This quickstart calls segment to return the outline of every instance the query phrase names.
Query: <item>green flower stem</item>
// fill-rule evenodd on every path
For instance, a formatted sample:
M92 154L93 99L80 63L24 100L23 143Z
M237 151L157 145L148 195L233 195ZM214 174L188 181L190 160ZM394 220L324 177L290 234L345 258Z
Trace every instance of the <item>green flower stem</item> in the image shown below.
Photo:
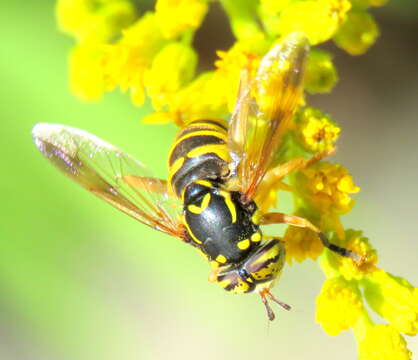
M181 37L181 42L186 45L190 45L191 47L194 38L195 32L194 30L189 30L185 32L184 32Z
M223 7L229 18L233 34L234 34L236 38L240 39L252 36L260 32L260 28L257 22L256 13L257 15L257 7L256 9L257 2L253 0L220 0Z
M368 310L363 310L362 314L359 319L354 328L354 336L357 343L358 344L366 337L367 329L374 325L374 324L369 315L367 311Z

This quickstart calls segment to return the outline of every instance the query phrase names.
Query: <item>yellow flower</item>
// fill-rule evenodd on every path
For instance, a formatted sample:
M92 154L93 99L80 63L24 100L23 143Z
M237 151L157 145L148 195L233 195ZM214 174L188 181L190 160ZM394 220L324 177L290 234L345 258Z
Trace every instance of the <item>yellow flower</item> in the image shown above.
M330 39L335 33L342 22L344 21L346 14L352 6L348 0L309 0L305 1L296 2L287 7L281 12L280 19L280 33L287 34L296 31L301 31L305 33L312 45L320 43Z
M241 72L244 69L249 69L253 77L255 71L258 67L261 57L269 48L271 44L262 33L256 33L251 37L238 41L227 51L216 51L219 59L215 61L216 70L214 76L214 82L215 82L219 92L222 93L230 113L234 107L238 91Z
M369 304L377 313L390 322L391 325L399 331L409 335L416 335L418 331L418 288L414 287L406 280L400 277L395 276L381 270L372 273L364 280L365 288L365 296Z
M307 151L315 153L316 152L321 152L332 149L339 136L340 129L335 123L331 121L329 116L323 113L319 110L312 107L306 107L301 110L295 120L295 132L298 139L302 145Z
M338 335L341 331L350 329L355 326L360 316L364 310L360 292L359 291L355 284L347 281L342 277L336 277L326 280L316 301L316 321L320 323L322 327L329 335L334 336Z
M144 76L144 83L149 97L151 98L154 108L159 110L167 103L170 96L176 96L176 92L182 88L187 83L191 80L194 75L197 62L197 56L194 50L189 46L182 43L172 42L164 47L155 57L149 69L146 70Z
M389 325L379 324L381 325L372 326L367 329L365 338L363 338L358 347L359 355L358 360L411 360L412 353L407 349L405 340L403 338L394 328Z
M214 72L208 72L200 75L188 85L177 92L175 96L171 97L170 101L167 106L169 108L165 111L160 111L145 117L143 121L147 123L162 123L170 121L174 121L179 126L183 126L191 121L201 118L219 117L227 113L226 102L223 93L214 79Z
M369 242L368 238L362 236L363 232L350 229L345 231L345 237L344 241L338 241L337 237L331 238L331 242L342 246L355 253L364 259L361 263L358 263L349 258L341 256L332 252L328 252L326 258L321 261L321 265L324 269L324 272L327 273L327 267L330 267L335 270L347 280L360 280L377 269L376 264L378 260L377 252Z
M321 254L323 250L323 246L318 236L312 230L304 228L289 226L286 231L283 239L285 244L286 252L286 259L288 263L292 263L293 259L300 263L307 258L315 259Z
M135 20L136 14L135 6L128 0L103 0L99 1L87 0L58 0L56 10L56 14L60 30L75 37L78 42L107 42L120 32L120 30L132 23Z
M70 86L72 93L81 99L86 101L97 100L101 98L105 88L103 70L101 66L101 62L103 57L103 51L99 45L89 44L82 44L74 47L71 52L69 60L70 66Z
M342 25L334 38L335 43L340 47L352 55L360 55L367 51L370 46L373 45L379 35L379 31L376 23L371 15L364 11L360 11L356 12L350 12L347 16L346 20Z
M203 73L187 85L181 88L166 101L167 108L159 111L146 117L144 121L148 123L163 123L169 121L174 121L177 125L182 126L195 119L213 117L222 117L231 112L235 104L238 89L241 70L244 68L256 69L262 54L268 49L269 45L263 34L259 33L250 38L237 42L232 48L227 51L217 51L219 58L215 63L216 70L212 72Z
M335 68L332 61L332 56L328 52L317 49L312 49L309 54L308 59L306 70L305 79L305 88L308 92L313 93L326 93L330 92L338 81L338 76Z
M141 105L144 100L144 74L146 70L152 63L154 57L158 52L166 43L161 33L155 18L155 14L147 13L143 17L130 27L123 32L123 36L119 42L115 44L107 46L103 62L106 86L109 91L118 86L124 91L130 90L132 101L137 105Z
M164 36L168 39L171 39L189 30L197 29L200 25L208 9L207 1L203 0L158 0L155 7L155 11L158 23Z
M354 200L349 195L358 192L360 188L354 185L352 177L345 168L340 165L326 162L320 162L312 166L299 172L296 176L296 188L299 196L325 216L327 213L334 212L338 214L344 214L350 211L354 204Z

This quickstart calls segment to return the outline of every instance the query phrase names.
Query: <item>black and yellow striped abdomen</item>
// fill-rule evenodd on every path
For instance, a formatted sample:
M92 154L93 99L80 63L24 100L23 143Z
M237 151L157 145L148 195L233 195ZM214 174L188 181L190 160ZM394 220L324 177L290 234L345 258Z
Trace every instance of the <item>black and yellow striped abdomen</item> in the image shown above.
M230 158L227 147L227 122L220 119L210 119L194 121L180 131L169 153L168 164L169 162L169 174L168 181L172 191L179 197L186 186L194 181L201 179L218 179L227 173Z

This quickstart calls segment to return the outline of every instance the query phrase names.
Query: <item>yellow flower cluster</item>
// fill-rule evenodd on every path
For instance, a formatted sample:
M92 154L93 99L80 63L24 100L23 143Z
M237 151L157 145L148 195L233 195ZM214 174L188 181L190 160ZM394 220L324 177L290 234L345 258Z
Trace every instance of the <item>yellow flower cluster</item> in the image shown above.
M140 106L148 98L155 111L143 120L152 123L175 122L180 127L197 118L226 117L233 109L239 84L239 78L243 69L254 75L263 56L285 35L303 32L312 46L331 40L339 47L351 55L362 55L375 41L380 32L368 9L385 4L385 0L218 0L227 15L236 41L229 49L216 52L217 58L211 71L198 73L199 58L192 46L195 34L202 23L213 0L157 0L153 11L141 12L140 2L131 0L57 0L56 12L59 28L74 38L76 43L70 55L70 84L72 92L83 100L97 100L107 91L119 89L130 94L133 104ZM344 258L326 250L316 235L308 229L289 227L284 236L288 262L320 258L321 267L327 278L317 299L317 320L328 334L337 335L344 330L353 329L361 360L406 360L412 357L401 334L416 335L418 330L418 290L405 280L385 272L377 267L377 252L361 231L344 229L340 217L350 211L354 204L353 195L359 191L347 169L340 165L327 162L306 161L306 166L283 181L263 191L262 208L275 205L278 189L292 192L295 204L294 214L309 220L329 237L333 243L350 250L361 257L361 261ZM282 162L332 153L341 130L328 114L302 103L285 139L286 150L276 156ZM330 53L314 47L309 51L304 87L309 93L328 93L339 79ZM261 106L272 104L275 95L268 88L262 89L263 99L257 99ZM389 323L375 325L369 317L369 308Z
M345 168L340 165L334 164L327 162L320 162L303 170L296 175L295 182L299 194L310 206L314 208L324 216L334 214L342 215L350 211L354 204L354 200L349 196L357 192L361 189L353 183L352 177Z
M199 59L191 46L195 33L203 21L210 4L210 0L158 0L155 4L155 10L141 15L138 7L133 0L58 0L56 12L60 29L75 38L77 44L70 57L70 82L72 92L84 100L98 100L104 92L119 88L123 91L129 91L134 105L142 105L148 95L156 112L145 118L146 122L162 123L172 121L181 126L190 121L202 116L226 116L234 105L240 73L243 67L256 68L257 63L272 45L282 36L295 31L303 31L313 45L333 38L340 47L353 54L364 52L374 41L378 33L372 18L367 12L367 7L380 5L378 0L314 0L262 0L258 3L250 0L219 0L230 20L232 29L237 38L236 42L228 51L217 51L219 59L215 61L214 70L203 74L194 73ZM329 92L338 80L330 53L314 49L310 53L307 69L306 90L316 93Z
M389 274L375 266L377 259L375 250L371 248L367 239L361 236L361 232L350 230L346 231L346 240L343 245L363 256L365 260L359 264L349 259L334 259L335 255L327 251L326 256L321 259L321 265L328 278L325 282L317 299L317 306L316 319L328 334L334 336L344 330L353 329L358 345L360 359L390 360L395 359L411 359L412 353L407 349L405 341L401 334L416 335L418 331L418 288L414 287L404 279ZM390 325L373 323L365 306L366 301L369 308L388 321Z
M322 161L311 165L290 176L290 182L295 200L295 215L309 219L315 225L328 234L332 243L348 249L362 258L359 262L327 250L323 252L323 246L312 232L303 228L288 228L284 237L288 264L294 260L300 262L307 258L315 259L322 254L320 261L321 267L327 278L317 299L316 319L328 334L334 336L345 330L353 329L358 345L359 359L373 360L410 359L412 355L401 334L416 335L418 331L418 289L404 279L392 275L377 267L378 256L376 251L362 232L350 229L345 230L339 217L349 212L355 204L351 196L361 189L353 183L352 176L340 165ZM299 111L294 121L292 141L290 145L294 152L293 156L303 153L316 153L331 150L341 131L328 116L316 109L306 106ZM369 308L389 323L387 324L375 324L370 320Z

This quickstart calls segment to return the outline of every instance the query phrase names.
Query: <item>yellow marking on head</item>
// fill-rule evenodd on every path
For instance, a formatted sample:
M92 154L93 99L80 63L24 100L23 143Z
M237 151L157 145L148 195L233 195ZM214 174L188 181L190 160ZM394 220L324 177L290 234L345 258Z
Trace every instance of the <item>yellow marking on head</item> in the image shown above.
M250 241L249 239L245 239L237 243L237 247L242 250L246 250L247 249L250 247Z
M264 251L261 256L259 256L253 264L255 265L266 262L269 260L274 258L279 255L280 251L279 247L278 246L274 246L267 251Z
M264 267L258 271L250 274L257 280L263 280L269 277L270 276L274 277L274 278L280 275L283 266L282 262L277 262L275 263L270 263L268 266Z
M215 261L216 260L218 263L225 264L227 262L227 258L224 255L220 254L216 257Z
M251 218L252 223L256 224L254 225L258 225L260 224L261 216L260 211L257 210L253 215Z
M194 205L195 204L190 205L187 207L189 211L195 214L201 214L208 206L211 198L211 194L209 193L207 193L203 198L203 199L200 206Z
M188 233L191 237L194 242L198 244L202 244L202 241L201 241L194 235L189 226L184 216L183 218L183 222L186 227Z
M192 150L187 153L187 157L192 158L207 154L212 153L216 154L218 157L226 162L230 162L231 159L229 153L225 144L214 144L210 145L204 145L196 148Z
M231 284L231 280L230 279L226 279L219 282L219 283L221 287L225 288Z
M251 235L251 241L257 243L261 241L261 234L258 232L257 232Z
M250 285L247 283L241 280L239 280L237 284L231 289L229 291L236 294L243 294L249 291Z
M246 278L246 281L250 283L253 283L253 279L251 277L247 277L249 278Z
M229 192L225 191L220 191L220 195L224 197L225 201L226 204L230 212L231 216L231 222L234 223L236 222L237 218L237 214L235 205L233 202L231 198L231 194Z

